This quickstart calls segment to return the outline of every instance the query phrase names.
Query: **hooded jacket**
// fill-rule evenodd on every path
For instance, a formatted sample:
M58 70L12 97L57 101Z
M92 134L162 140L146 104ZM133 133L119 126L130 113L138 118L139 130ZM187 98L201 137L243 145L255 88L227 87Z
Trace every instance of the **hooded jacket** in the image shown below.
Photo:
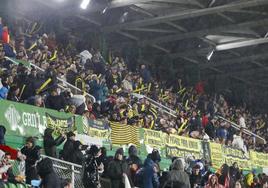
M223 187L220 183L219 185L218 178L215 174L212 174L209 176L208 183L205 187L206 188L224 188L224 185ZM212 185L211 179L213 178L211 177L216 177L216 181L215 185Z
M190 182L188 174L184 171L184 168L183 163L181 159L177 159L172 163L171 167L171 171L168 174L168 178L166 182L164 187L166 188L168 187L175 188L179 187L182 188L190 188Z
M123 173L128 174L128 166L125 160L119 160L115 157L119 154L122 154L123 156L123 150L119 148L117 151L116 151L114 160L109 163L108 169L108 173L109 177L111 180L112 188L123 188L125 187L123 181Z
M40 187L43 188L61 188L61 182L59 178L56 173L55 173L53 169L53 165L51 159L47 158L45 158L37 164L37 171L41 178L42 179Z
M143 181L143 186L141 187L146 188L158 188L160 183L159 182L159 178L158 180L157 174L154 170L155 164L151 158L147 158L144 163Z

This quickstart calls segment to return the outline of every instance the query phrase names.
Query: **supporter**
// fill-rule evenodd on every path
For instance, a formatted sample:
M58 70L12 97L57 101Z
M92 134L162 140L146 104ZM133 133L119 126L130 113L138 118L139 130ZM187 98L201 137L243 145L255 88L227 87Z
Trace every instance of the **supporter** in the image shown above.
M62 154L62 158L66 161L72 162L70 161L72 160L71 157L74 150L75 136L76 135L72 132L68 132L66 136L67 136L67 140L64 145L63 147Z
M57 149L56 147L63 143L65 139L65 135L62 135L58 136L55 140L52 135L54 130L50 128L46 128L44 132L44 138L43 143L44 141L44 146L45 154L48 156L52 157L57 158L57 153L56 149Z
M25 167L26 182L27 184L31 184L31 180L39 179L38 178L36 167L36 164L37 162L40 158L40 151L41 147L35 144L35 138L31 137L29 137L26 139L26 143L25 146L21 149L21 153L25 155L26 156Z
M72 155L71 158L71 162L79 165L82 165L82 162L84 158L84 156L82 152L82 148L83 146L81 142L77 140L77 141L74 142L73 148L73 152L70 154Z
M6 180L5 178L6 176L4 175L8 173L6 172L13 166L10 164L8 164L4 162L5 152L4 153L1 149L0 151L0 177L1 175L0 182L0 187L4 187L4 184Z
M158 188L160 184L159 181L158 175L157 174L158 170L156 165L152 159L151 160L151 156L149 156L145 159L144 163L143 172L143 176L142 188Z
M14 85L15 86L11 86L7 96L7 100L10 100L15 102L19 102L20 99L19 98L20 91L19 87L18 87Z
M133 183L135 181L135 177L136 173L138 170L138 169L142 167L142 162L140 158L138 157L137 148L133 145L131 145L128 150L129 157L126 160L126 161L128 164L130 171L130 175Z
M256 171L254 168L252 171L248 173L245 177L245 187L247 188L251 188L254 183L254 179Z
M101 151L100 150L96 145L92 145L87 153L86 158L85 156L85 161L83 165L84 170L82 178L84 187L100 188L101 187L100 183L99 166L97 161L99 156L101 155ZM116 171L112 172L115 173L119 173Z
M201 125L201 121L199 117L198 116L196 111L193 111L192 114L192 116L189 122L189 135L193 138L198 138L200 135Z
M140 71L140 75L144 81L144 83L149 83L151 80L151 74L147 67L145 66L147 65L142 64L140 68L141 70Z
M201 180L202 176L201 178L200 166L197 164L193 167L192 172L189 178L190 178L190 180L191 188L196 188L201 185L201 182L202 178Z
M222 185L218 183L218 178L215 174L211 174L209 177L208 184L204 187L207 188L224 188L224 186L222 186Z
M61 188L61 183L60 179L53 169L53 165L52 160L48 158L45 158L41 160L41 161L37 163L37 170L38 174L41 178L41 182L40 187L43 188Z
M233 188L242 188L242 186L240 182L238 181L235 182L235 187Z
M227 164L223 164L221 167L220 171L218 175L219 179L219 183L225 187L228 188L230 188L230 179L229 166Z
M61 111L59 110L65 109L66 105L65 97L64 99L60 94L60 88L56 86L52 88L49 96L47 97L46 102L46 107L56 110Z
M183 163L181 159L175 159L172 164L171 166L171 170L168 173L167 179L163 187L164 188L178 188L176 187L185 188L189 188L191 187L189 178L188 174L184 171L184 167Z
M116 152L113 160L109 163L108 170L109 177L111 181L111 188L124 188L123 175L127 175L128 173L128 166L125 160L124 159L124 152L122 148L118 148Z
M235 183L240 180L241 180L241 177L242 175L237 163L235 161L232 166L230 168L230 187L235 187Z

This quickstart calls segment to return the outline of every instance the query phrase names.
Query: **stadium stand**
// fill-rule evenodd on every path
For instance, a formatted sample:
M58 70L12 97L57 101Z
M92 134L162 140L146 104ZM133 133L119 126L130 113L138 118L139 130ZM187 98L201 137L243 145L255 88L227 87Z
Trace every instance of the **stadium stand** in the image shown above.
M246 108L234 106L228 103L224 96L220 94L207 94L203 82L197 83L195 87L185 86L183 80L179 79L171 86L167 86L157 81L152 75L150 70L145 64L141 64L134 73L129 70L122 56L116 55L105 61L98 49L86 50L79 53L76 49L69 50L62 47L57 41L53 34L35 32L28 36L13 33L8 30L9 24L0 18L0 81L0 123L1 161L0 172L1 176L0 187L16 188L42 183L36 187L52 188L69 187L105 187L118 188L130 186L149 188L167 187L196 187L216 188L225 187L268 187L267 175L263 172L263 168L268 168L267 120L267 114L253 114ZM13 30L21 31L27 30L18 22ZM12 138L27 138L24 144L22 140L15 142ZM22 147L18 152L15 147ZM22 123L26 128L20 128Z

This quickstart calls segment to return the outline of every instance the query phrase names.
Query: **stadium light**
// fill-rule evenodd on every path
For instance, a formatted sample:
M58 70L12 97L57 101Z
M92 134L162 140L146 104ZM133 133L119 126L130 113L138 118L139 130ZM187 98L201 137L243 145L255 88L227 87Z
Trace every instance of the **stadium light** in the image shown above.
M80 8L85 10L89 4L90 2L90 0L82 0L81 5L80 3Z

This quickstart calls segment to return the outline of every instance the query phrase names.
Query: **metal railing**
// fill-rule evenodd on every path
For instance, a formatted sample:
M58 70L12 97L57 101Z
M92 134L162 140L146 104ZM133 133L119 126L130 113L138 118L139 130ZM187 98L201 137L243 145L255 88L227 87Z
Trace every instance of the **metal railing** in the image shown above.
M139 94L135 93L132 93L131 95L136 98L141 99L139 98L144 98L150 102L152 106L153 106L158 109L158 110L166 113L174 117L177 117L176 112L177 111L171 110L173 109L167 107L156 101L144 95Z
M140 94L134 93L131 94L131 95L139 99L142 98L144 98L151 102L152 105L157 108L161 111L166 113L174 117L177 117L176 113L177 112L173 110L152 99L151 99L148 97ZM244 129L243 132L248 135L253 136L257 139L266 144L266 140L263 138L248 130L249 129ZM232 127L237 130L239 130L242 128L239 125L231 121L226 119L221 116L217 115L218 118L221 119L226 122L231 124Z
M82 166L55 158L49 157L45 155L41 155L42 158L48 158L52 160L55 173L61 178L64 179L71 179L72 184L73 188L84 188L82 181L81 175L82 173Z
M266 144L266 140L263 138L250 131L249 130L244 128L243 131L244 133L248 135L253 136L257 139L258 139L264 143L265 144ZM228 120L221 116L217 115L218 118L226 122L231 124L231 126L237 130L240 130L241 128L242 127L237 124L229 120Z
M95 97L83 91L79 88L73 85L62 79L57 77L57 80L63 84L67 85L69 88L76 91L77 92L75 93L80 92L80 94L85 94L85 95L90 97L95 104L96 100ZM45 70L36 65L32 63L29 63L29 65L37 69L42 72L45 72ZM5 58L13 63L17 64L17 62L10 58L5 56ZM60 85L59 86L63 89L67 89L64 86Z

